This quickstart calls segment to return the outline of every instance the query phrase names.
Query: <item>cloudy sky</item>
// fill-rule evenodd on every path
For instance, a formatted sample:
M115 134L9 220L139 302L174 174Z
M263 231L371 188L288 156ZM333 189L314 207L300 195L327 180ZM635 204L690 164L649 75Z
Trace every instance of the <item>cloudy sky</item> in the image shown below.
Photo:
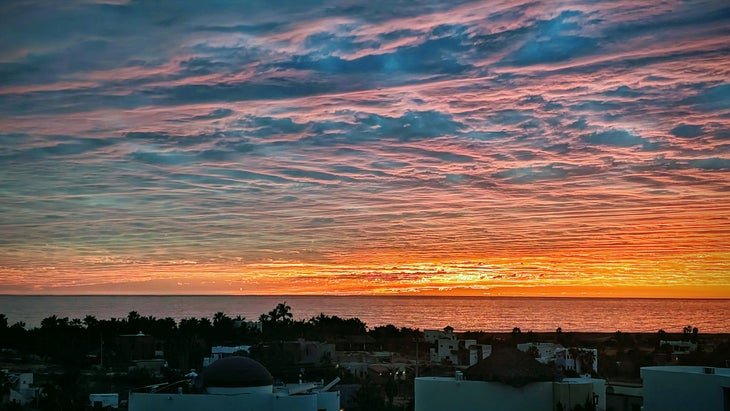
M344 1L47 1L8 1L0 3L0 293L167 293L186 294L405 293L491 295L650 296L730 297L730 4L726 1Z

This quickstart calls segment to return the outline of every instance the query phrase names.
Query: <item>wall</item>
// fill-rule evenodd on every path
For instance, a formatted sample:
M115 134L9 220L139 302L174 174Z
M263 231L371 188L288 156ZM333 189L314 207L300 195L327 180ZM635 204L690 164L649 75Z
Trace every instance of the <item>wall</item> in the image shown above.
M530 384L524 387L516 388L500 383L492 382L457 380L452 378L436 377L422 377L415 380L415 411L448 411L452 410L469 411L515 411L520 410L543 411L552 411L553 386L552 382L542 382Z
M644 383L643 392L644 396L643 405L643 411L701 411L724 410L725 401L730 401L730 397L726 400L723 396L730 396L730 389L723 390L723 387L730 387L730 369L724 368L715 368L715 374L703 374L704 367L676 366L669 366L665 367L641 367L641 375Z
M130 393L129 406L129 411L231 411L317 411L317 394L278 397L272 394L264 395L253 394L231 395L185 394L164 394Z

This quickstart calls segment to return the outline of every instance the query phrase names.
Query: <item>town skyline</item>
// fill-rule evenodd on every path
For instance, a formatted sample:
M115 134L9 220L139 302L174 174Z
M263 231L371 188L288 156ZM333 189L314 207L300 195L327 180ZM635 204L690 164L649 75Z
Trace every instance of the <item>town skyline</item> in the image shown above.
M251 295L366 294L702 298L730 298L730 6L724 1L529 2L525 1L391 2L332 1L290 2L177 2L161 4L94 0L53 4L13 1L0 5L0 200L0 294L246 294Z

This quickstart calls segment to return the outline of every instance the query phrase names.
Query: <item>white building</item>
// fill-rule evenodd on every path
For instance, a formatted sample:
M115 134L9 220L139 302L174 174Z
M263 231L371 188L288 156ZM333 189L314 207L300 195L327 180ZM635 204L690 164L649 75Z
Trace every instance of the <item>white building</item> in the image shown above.
M655 366L655 367L641 367L641 376L643 380L643 411L722 411L730 409L730 368L722 368L691 366Z
M1 370L0 373L6 374L10 384L8 396L6 398L8 402L23 405L30 405L37 397L40 389L34 386L34 374L31 372L24 372L20 373L14 372L10 372L6 370Z
M569 348L557 348L555 354L555 364L565 370L575 371L578 375L589 374L595 374L598 369L598 353L597 349L585 348L578 348L573 347Z
M430 348L430 361L436 363L445 362L456 365L465 365L470 366L475 364L482 359L487 358L491 353L492 349L491 345L480 344L474 339L458 339L453 332L453 328L446 326L443 331L439 330L424 330L424 340L434 344L435 346Z
M448 411L452 410L469 411L554 411L559 403L567 410L579 405L583 406L587 401L594 403L598 411L605 411L605 380L584 378L566 379L560 382L534 382L521 387L515 387L500 382L472 381L449 377L421 377L415 379L415 411Z
M191 388L190 393L185 392L187 387L171 387L171 392L162 392L166 387L162 387L156 392L131 392L129 398L129 411L340 411L339 391L328 391L338 380L334 381L326 386L320 387L315 384L299 384L283 386L275 388L273 378L263 365L250 358L233 356L218 360L205 369L200 375L195 387Z
M239 346L213 346L211 349L211 356L203 358L203 367L207 367L214 362L222 358L234 356L238 353L243 353L248 354L251 346L245 345L241 345Z
M89 398L92 408L111 408L115 409L119 408L119 393L93 393L89 395Z
M536 351L538 355L536 359L542 363L547 363L555 360L556 352L559 349L565 349L561 344L540 342L530 342L526 343L517 344L517 349L524 352Z
M453 327L447 326L442 330L424 330L424 341L428 343L436 343L440 339L449 338L453 336L453 331L454 331Z
M689 352L693 352L697 350L697 343L689 341L673 340L660 340L660 347L663 347L668 344L671 348L672 354L676 355L679 354L688 354Z

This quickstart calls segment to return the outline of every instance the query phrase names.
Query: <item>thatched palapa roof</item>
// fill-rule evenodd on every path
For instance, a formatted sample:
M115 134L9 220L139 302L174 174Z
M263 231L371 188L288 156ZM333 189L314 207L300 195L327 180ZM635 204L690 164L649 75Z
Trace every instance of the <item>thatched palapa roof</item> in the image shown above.
M539 362L529 354L513 348L504 348L492 352L490 356L465 370L463 375L467 380L488 381L501 382L516 387L520 387L533 382L548 381L552 381L556 380L555 370L551 367Z

